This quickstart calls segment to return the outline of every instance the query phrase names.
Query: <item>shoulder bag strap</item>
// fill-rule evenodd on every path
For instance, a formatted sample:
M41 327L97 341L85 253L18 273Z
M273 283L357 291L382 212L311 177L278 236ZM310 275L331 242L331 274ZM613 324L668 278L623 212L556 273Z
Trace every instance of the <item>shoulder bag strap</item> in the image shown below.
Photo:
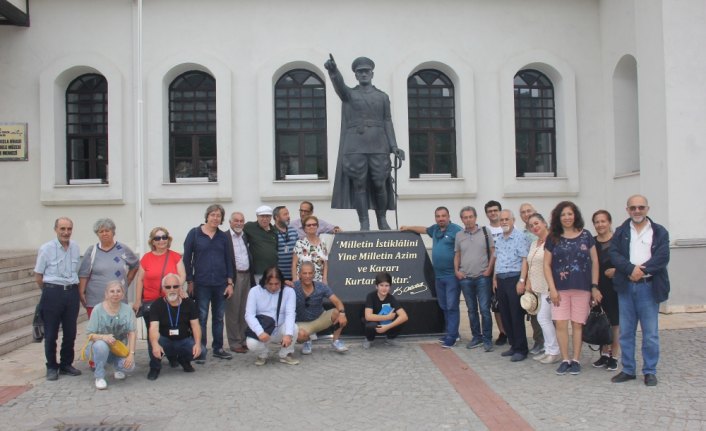
M160 285L161 287L162 280L164 277L165 271L167 264L169 256L169 250L168 248L165 254L165 258L163 266L161 273L160 280Z
M276 311L276 327L278 326L278 322L283 295L284 286L283 285L280 289Z

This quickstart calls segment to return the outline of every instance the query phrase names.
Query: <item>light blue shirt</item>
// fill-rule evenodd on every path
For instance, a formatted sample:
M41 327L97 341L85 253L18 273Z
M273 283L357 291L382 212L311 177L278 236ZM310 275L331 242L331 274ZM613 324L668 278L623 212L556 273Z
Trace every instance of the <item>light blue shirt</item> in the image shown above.
M65 286L73 284L78 284L78 270L80 259L80 251L79 247L74 241L70 241L68 249L64 249L58 239L54 239L42 245L39 250L34 272L43 275L43 282L61 285Z
M501 235L495 240L496 261L495 264L495 273L500 274L514 272L520 272L522 265L522 259L527 257L530 244L525 234L517 229L514 229L509 236Z

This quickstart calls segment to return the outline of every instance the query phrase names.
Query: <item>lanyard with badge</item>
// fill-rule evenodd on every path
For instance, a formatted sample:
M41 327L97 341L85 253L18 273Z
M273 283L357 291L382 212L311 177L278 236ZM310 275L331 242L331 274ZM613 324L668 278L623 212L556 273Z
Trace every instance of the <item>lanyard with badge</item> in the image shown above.
M170 321L169 336L179 336L179 331L178 327L180 311L181 304L181 300L177 308L176 318L173 322L171 314L171 309L172 307L167 303L168 307L167 308L169 320Z

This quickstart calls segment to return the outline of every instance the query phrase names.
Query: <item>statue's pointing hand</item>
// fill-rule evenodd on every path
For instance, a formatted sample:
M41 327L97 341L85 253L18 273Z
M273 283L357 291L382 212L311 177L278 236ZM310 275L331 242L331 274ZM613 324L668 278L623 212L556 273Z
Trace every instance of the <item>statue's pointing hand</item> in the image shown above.
M337 66L332 54L329 54L329 59L325 62L324 67L329 71L333 71L337 70Z

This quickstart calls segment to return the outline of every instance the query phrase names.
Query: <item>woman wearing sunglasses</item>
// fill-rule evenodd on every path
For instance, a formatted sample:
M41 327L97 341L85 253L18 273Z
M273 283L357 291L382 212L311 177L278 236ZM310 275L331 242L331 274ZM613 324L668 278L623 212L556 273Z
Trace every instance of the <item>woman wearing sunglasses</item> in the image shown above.
M297 281L302 262L308 261L313 263L315 271L314 277L314 281L322 282L327 285L327 275L328 269L327 265L328 255L328 251L326 245L320 238L317 232L319 222L316 216L311 215L302 219L302 225L306 234L305 238L298 240L295 245L294 250L292 266L293 281Z
M167 274L173 273L179 275L182 284L185 279L186 274L182 256L176 252L169 249L173 239L165 227L155 227L150 232L148 240L151 250L143 255L136 278L136 294L133 309L138 315L143 317L145 324L150 321L149 312L152 303L163 296L161 286L162 278ZM151 346L148 342L148 350L150 361L150 369L157 368L160 360L152 355ZM188 296L184 290L179 289L182 298Z

